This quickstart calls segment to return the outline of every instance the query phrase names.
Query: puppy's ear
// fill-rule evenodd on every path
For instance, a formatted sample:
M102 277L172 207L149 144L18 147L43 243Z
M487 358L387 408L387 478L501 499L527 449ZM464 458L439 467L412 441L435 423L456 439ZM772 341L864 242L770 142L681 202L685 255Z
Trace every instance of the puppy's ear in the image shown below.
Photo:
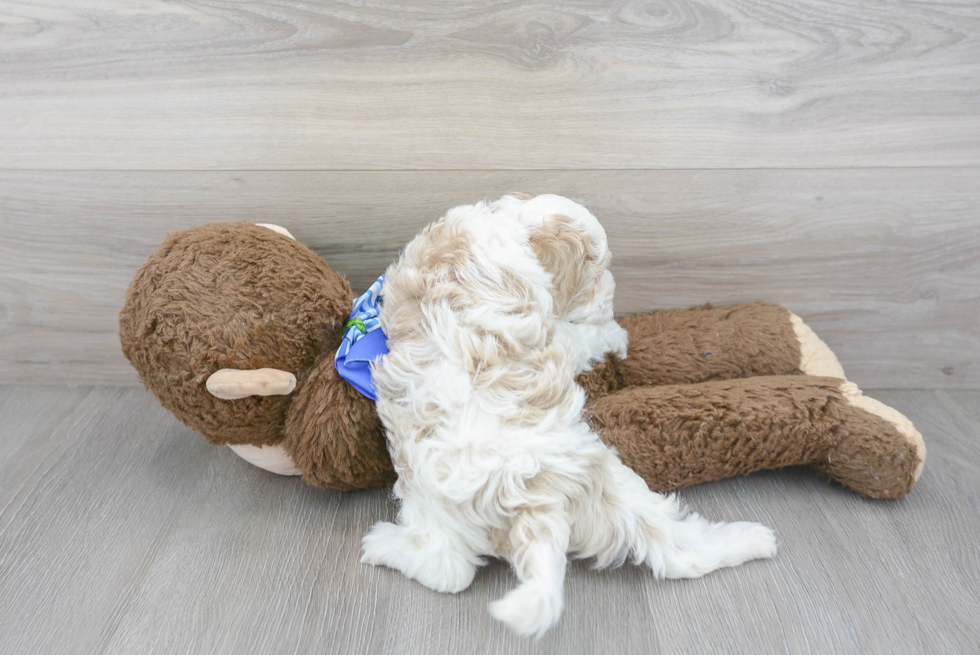
M596 263L596 247L591 237L578 229L570 218L559 214L554 214L546 217L542 225L530 235L530 244L542 266L552 275L553 281L552 293L554 304L554 312L556 316L563 316L586 285L586 277L595 275L593 269Z

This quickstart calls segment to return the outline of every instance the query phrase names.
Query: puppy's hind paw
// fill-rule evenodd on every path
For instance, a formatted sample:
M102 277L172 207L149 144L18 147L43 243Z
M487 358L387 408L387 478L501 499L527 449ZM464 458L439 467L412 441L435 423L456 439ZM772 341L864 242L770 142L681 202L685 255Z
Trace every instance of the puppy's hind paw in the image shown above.
M362 552L361 563L368 564L375 566L382 565L397 568L395 564L402 539L402 528L392 523L384 522L379 522L372 527L368 534L362 538Z
M734 522L726 525L725 533L729 540L725 545L725 555L722 559L724 566L735 566L751 560L775 557L777 550L775 533L769 528L758 523L746 522Z
M388 566L436 591L447 593L457 593L467 588L475 576L476 566L449 541L437 534L423 535L411 532L403 526L379 521L362 540L362 563Z
M775 535L772 530L760 524L751 522L711 523L693 513L676 524L674 529L675 545L663 554L667 578L696 578L720 568L737 566L751 560L774 557L777 550Z

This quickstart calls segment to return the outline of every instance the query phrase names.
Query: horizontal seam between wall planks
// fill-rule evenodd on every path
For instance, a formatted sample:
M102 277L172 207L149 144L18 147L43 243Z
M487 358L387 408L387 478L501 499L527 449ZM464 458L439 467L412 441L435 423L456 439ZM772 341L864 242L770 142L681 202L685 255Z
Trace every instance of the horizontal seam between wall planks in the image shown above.
M415 173L438 172L480 173L565 172L665 172L760 171L837 171L940 170L961 170L980 169L980 164L955 165L883 166L771 167L707 167L681 168L677 167L621 168L419 168L265 168L123 168L42 168L0 167L0 173L29 172L73 173L86 173L93 172L116 173L130 172L135 173L324 173L328 172L347 173Z

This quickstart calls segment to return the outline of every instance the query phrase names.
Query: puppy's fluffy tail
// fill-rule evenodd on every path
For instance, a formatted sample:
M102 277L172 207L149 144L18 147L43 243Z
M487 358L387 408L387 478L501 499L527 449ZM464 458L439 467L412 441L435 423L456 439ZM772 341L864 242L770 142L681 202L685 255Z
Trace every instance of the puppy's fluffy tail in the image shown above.
M505 623L521 635L539 637L558 622L564 607L563 589L570 529L567 516L563 512L554 508L540 508L524 512L510 529L510 541L512 550L508 557L522 583L503 598L490 604L490 612L497 619Z
M514 589L501 599L490 604L490 613L498 620L502 621L518 633L524 636L540 637L558 621L562 613L564 604L562 587L539 580L531 579Z

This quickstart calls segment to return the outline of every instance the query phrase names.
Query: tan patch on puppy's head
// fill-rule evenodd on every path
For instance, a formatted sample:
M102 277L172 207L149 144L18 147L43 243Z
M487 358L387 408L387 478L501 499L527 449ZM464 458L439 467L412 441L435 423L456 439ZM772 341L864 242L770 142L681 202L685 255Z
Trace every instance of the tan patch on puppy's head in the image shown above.
M561 317L578 304L589 301L596 281L609 264L609 252L600 252L600 244L590 235L577 228L573 220L558 213L547 217L541 227L530 235L530 244L542 266L552 275L553 281L552 291L555 315Z

